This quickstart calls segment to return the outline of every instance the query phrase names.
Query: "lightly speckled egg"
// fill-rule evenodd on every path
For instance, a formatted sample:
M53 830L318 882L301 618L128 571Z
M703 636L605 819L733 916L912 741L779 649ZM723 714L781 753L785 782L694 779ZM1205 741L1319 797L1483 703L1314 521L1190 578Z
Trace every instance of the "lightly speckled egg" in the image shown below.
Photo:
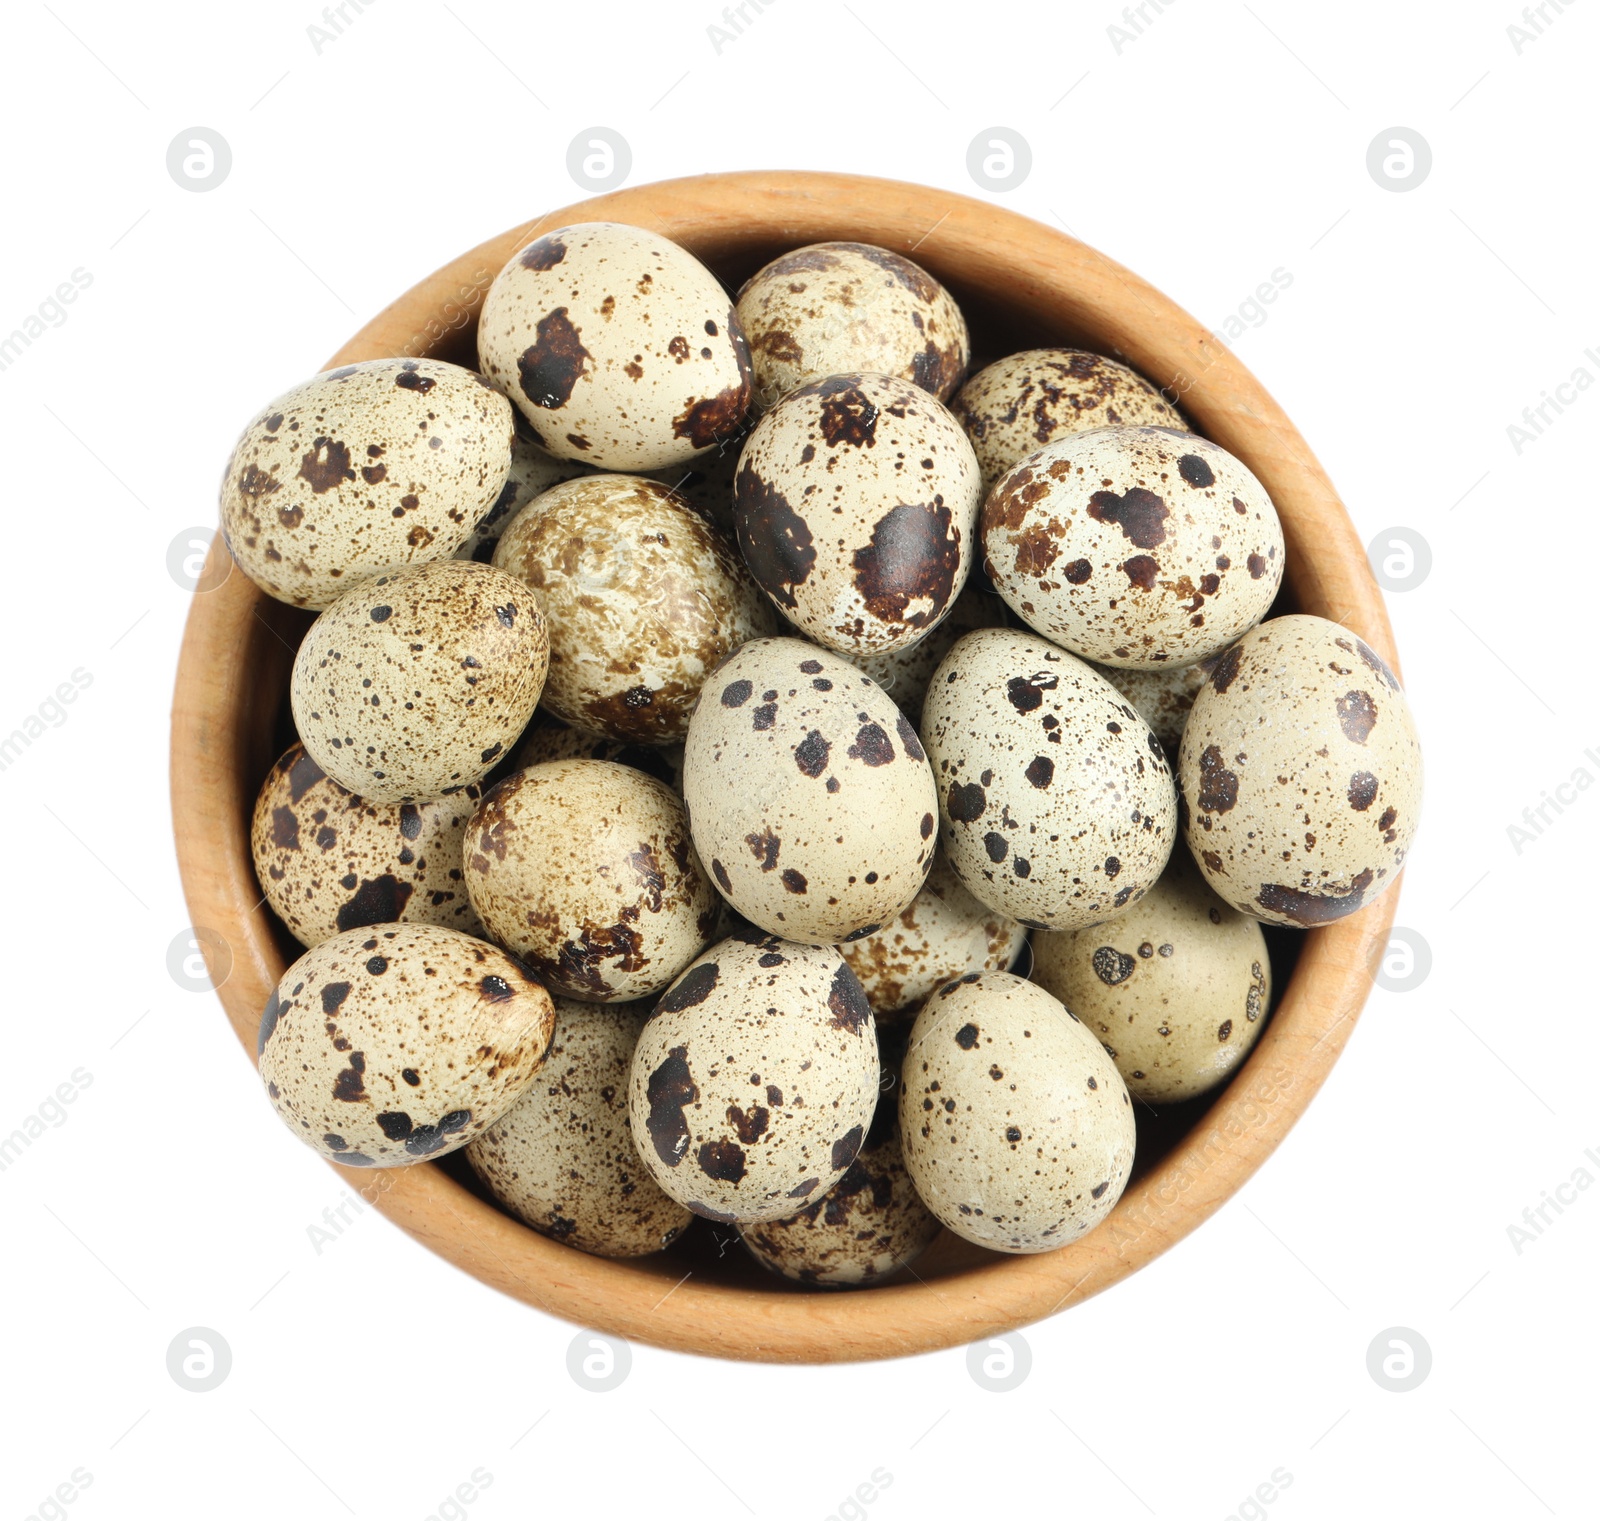
M630 1112L635 1145L660 1187L696 1214L726 1223L785 1218L835 1185L858 1155L874 1113L879 1076L875 1023L860 985L833 947L809 947L754 934L723 941L706 952L661 996L636 1045L630 1080Z
M1178 771L1187 812L1186 839L1211 888L1241 912L1271 923L1307 927L1334 921L1370 903L1397 880L1420 820L1424 768L1415 725L1399 682L1382 658L1352 632L1324 618L1298 614L1268 620L1217 657L1194 703L1180 747Z
M969 633L952 648L934 675L923 709L922 738L937 780L945 852L955 873L979 901L1035 928L1068 929L1104 922L1140 898L1162 873L1176 836L1177 802L1171 771L1162 747L1130 704L1093 667L1025 630L991 629Z
M1195 696L1207 678L1203 663L1188 666L1163 666L1140 669L1107 667L1097 667L1101 674L1128 699L1170 754L1176 754Z
M510 469L504 484L491 509L478 523L455 557L490 563L501 535L527 504L557 484L588 472L588 467L572 461L554 459L526 435L526 425L519 417L519 425L513 441Z
M730 300L717 279L684 249L646 228L594 221L546 233L516 254L495 278L485 298L477 336L483 374L514 401L549 454L613 471L645 471L685 463L738 433L751 402L749 349Z
M1183 431L1188 427L1179 411L1148 381L1128 367L1100 354L1069 348L1045 348L1016 353L992 363L970 377L951 403L951 410L970 436L982 470L984 491L1015 465L1060 435L1110 426L1157 426Z
M1028 937L1026 926L980 903L964 887L940 851L935 858L926 883L916 899L876 933L841 946L841 953L861 982L881 1028L910 1021L923 1001L940 986L971 971L1009 969Z
M749 342L754 372L756 406L765 411L798 387L829 374L862 370L895 376L947 401L968 369L970 346L965 320L951 294L919 265L889 250L861 243L831 242L806 246L781 255L751 277L740 291L737 312Z
M278 759L259 791L252 819L251 848L257 875L268 903L303 945L311 946L354 927L401 922L433 923L475 935L483 929L470 903L461 867L466 826L479 797L478 787L470 784L452 797L418 804L374 804L361 799L324 774L298 741Z
M533 1080L545 1057L555 1019L550 996L513 958L491 945L451 929L422 924L378 926L343 932L307 951L282 977L263 1014L258 1037L259 1076L284 1123L315 1151L347 1166L398 1166L436 1157L464 1146L506 1112Z
M1234 910L1212 893L1185 852L1176 852L1166 873L1138 904L1107 924L1095 928L1033 936L1033 980L1059 999L1101 1040L1134 1097L1155 1104L1179 1102L1216 1088L1243 1061L1263 1029L1271 998L1271 968L1260 923Z
M611 1258L637 1257L662 1250L681 1234L694 1217L659 1188L639 1158L630 1130L628 1087L633 1053L648 1005L586 1005L557 998L553 1038L542 1070L511 1109L467 1146L467 1161L499 1203L533 1229L584 1252Z
M696 848L725 897L741 915L770 933L813 944L834 944L879 930L920 891L934 852L937 804L933 776L915 730L876 685L846 660L797 639L752 640L734 653L709 679L691 721L684 753L684 794Z
M1027 457L997 482L985 500L981 528L985 568L997 591L1030 627L1078 655L1112 666L1187 665L1218 651L1265 616L1277 592L1284 568L1282 527L1266 490L1244 464L1206 439L1161 428L1127 427L1069 435Z
M385 358L321 373L270 402L246 427L226 468L220 497L221 529L234 559L256 585L283 602L319 611L364 580L413 564L454 555L495 503L510 468L513 414L508 402L473 372L439 360Z
M1118 1070L1091 1031L1044 988L1004 972L985 972L948 984L927 1001L913 1026L902 1072L900 1126L906 1164L922 1201L947 1228L968 1241L1005 1253L1037 1253L1065 1246L1101 1223L1117 1202L1131 1173L1136 1141L1133 1105Z
M693 852L683 803L667 786L640 771L611 761L569 758L511 773L487 792L468 825L464 858L468 889L475 910L494 939L527 962L552 989L571 998L618 1003L647 996L665 987L706 944L716 923L718 901Z
M735 521L739 547L757 582L787 619L820 644L847 655L874 655L911 644L937 626L952 608L970 570L981 491L978 464L965 434L941 403L910 383L886 375L851 373L830 376L792 391L752 429L735 477Z
M621 762L644 772L681 794L683 747L678 745L660 747L617 741L567 724L540 708L525 733L513 759L513 768L520 769L560 759L583 758Z
M547 620L551 661L541 700L549 711L571 723L618 740L665 744L684 738L691 708L708 673L740 643L773 631L777 620L738 557L715 529L667 487L638 477L602 473L560 484L537 499L502 533L493 564L529 585Z
M291 701L296 728L311 757L331 778L371 803L416 802L449 795L482 778L521 734L537 706L549 659L545 621L528 586L506 573L472 561L444 560L378 578L348 593L318 617L297 651L291 679Z

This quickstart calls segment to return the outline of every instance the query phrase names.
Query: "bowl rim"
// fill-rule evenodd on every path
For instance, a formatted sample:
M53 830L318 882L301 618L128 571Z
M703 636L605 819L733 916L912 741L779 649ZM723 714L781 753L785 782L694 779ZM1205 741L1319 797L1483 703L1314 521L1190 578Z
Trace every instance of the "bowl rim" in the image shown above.
M1200 1225L1251 1178L1304 1112L1348 1041L1389 934L1399 884L1356 914L1311 931L1264 1035L1194 1128L1128 1189L1104 1224L1069 1246L1038 1256L990 1255L926 1280L910 1268L901 1280L864 1292L838 1294L702 1280L672 1257L616 1261L587 1256L524 1227L431 1163L377 1173L334 1165L344 1184L437 1254L505 1294L588 1329L674 1350L762 1362L825 1363L899 1357L999 1336L1085 1300L1142 1267ZM510 257L541 231L581 221L612 220L650 227L714 263L829 240L869 241L910 255L959 293L997 289L1056 336L1121 358L1176 398L1205 435L1244 460L1267 487L1284 523L1288 580L1302 609L1344 623L1399 669L1385 606L1362 545L1331 481L1280 407L1218 337L1138 276L1068 234L986 201L910 183L847 174L787 171L712 174L639 185L555 209L486 241L426 277L371 320L328 361L328 369L365 359L435 354L471 327L489 284ZM258 781L238 764L254 663L278 632L271 600L234 568L218 533L192 601L180 654L172 711L171 791L178 862L193 925L215 933L200 937L227 1017L252 1060L260 1011L286 966L253 874L248 827Z

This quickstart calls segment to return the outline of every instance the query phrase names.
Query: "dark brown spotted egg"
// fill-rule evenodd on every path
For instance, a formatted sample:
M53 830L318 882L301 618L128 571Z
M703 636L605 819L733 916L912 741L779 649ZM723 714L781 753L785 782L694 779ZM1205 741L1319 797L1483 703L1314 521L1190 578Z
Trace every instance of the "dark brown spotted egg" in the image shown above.
M1204 664L1181 667L1163 666L1138 669L1131 668L1097 667L1102 675L1129 700L1171 755L1175 756L1195 697L1206 678Z
M417 804L372 804L356 796L326 775L298 741L274 765L259 792L252 819L251 848L257 875L268 903L303 945L313 946L340 932L365 925L414 922L438 924L475 935L483 931L467 894L461 863L466 826L480 795L473 784L449 798Z
M1029 456L997 481L985 501L981 528L986 571L1001 595L1026 624L1065 648L1102 664L1125 667L1191 664L1221 649L1265 616L1278 590L1284 567L1283 535L1277 513L1263 486L1243 463L1209 441L1163 428L1126 427L1069 435Z
M1070 348L1045 348L1016 353L985 367L968 380L951 403L951 410L968 432L980 463L985 491L1021 460L1061 436L1103 427L1149 425L1185 431L1187 426L1180 412L1148 381L1128 367L1099 354Z
M640 1159L629 1126L629 1082L633 1053L648 1005L598 1006L557 998L553 1038L542 1070L513 1107L467 1146L466 1156L477 1175L502 1206L540 1233L594 1255L618 1259L659 1252L679 1236L693 1216L658 1187Z
M757 582L789 621L821 645L852 656L871 656L916 643L950 612L970 570L980 491L978 464L964 432L940 402L903 379L857 372L830 376L793 390L753 428L735 478L735 521L739 546Z
M1186 840L1212 889L1241 912L1274 924L1312 926L1336 920L1368 904L1396 882L1418 826L1424 778L1415 724L1399 682L1382 658L1354 633L1320 616L1294 615L1271 619L1249 633L1214 660L1185 727L1177 768L1187 812Z
M738 434L751 401L750 353L731 303L718 280L683 248L650 230L614 223L575 224L543 235L516 254L496 277L485 298L478 333L480 367L493 384L512 398L549 454L613 471L646 471L684 463Z
M568 722L622 741L664 744L684 738L691 708L708 673L738 645L775 629L771 608L723 537L668 487L640 477L600 473L569 481L545 493L506 529L495 552L494 564L525 582L545 614L550 633L550 668L541 699L546 709Z
M694 854L683 804L666 785L626 765L600 760L567 758L514 772L488 791L468 824L464 862L470 900L491 937L528 963L553 990L584 1001L621 1002L648 996L665 987L706 944L716 923L717 899Z
M878 1055L873 1017L861 987L836 951L753 934L723 941L703 954L661 997L635 1048L630 1084L631 1130L643 1161L663 1190L693 1212L715 1220L737 1222L783 1219L833 1188L857 1157L873 1117L878 1087Z
M846 660L798 639L754 639L740 648L709 678L690 723L684 759L684 792L696 849L725 897L741 915L768 932L811 944L832 944L874 933L919 893L934 853L937 805L932 774L914 727L874 683Z
M490 562L501 535L526 505L555 485L587 472L588 467L576 462L553 458L528 436L523 422L514 436L510 469L504 484L491 509L478 523L455 557Z
M1034 935L1032 979L1059 999L1101 1040L1134 1097L1153 1105L1180 1102L1213 1089L1227 1079L1254 1046L1270 1008L1272 978L1261 924L1235 911L1209 890L1186 852L1179 851L1162 878L1140 902L1106 925L1082 930Z
M221 529L235 561L258 586L279 600L319 611L365 580L408 565L453 556L494 506L509 472L513 429L511 406L476 374L453 364L431 359L385 359L351 365L320 374L271 401L247 425L226 468L220 497Z
M332 1160L351 1166L402 1166L442 1155L464 1146L504 1114L533 1081L546 1055L555 1016L549 995L520 964L493 945L443 927L417 924L377 926L343 932L307 951L284 973L263 1014L258 1039L259 1075L282 1120L307 1145Z
M900 1126L907 1168L923 1201L945 1226L964 1239L1003 1253L1038 1253L1067 1245L1098 1225L1117 1203L1131 1173L1136 1141L1133 1105L1119 1072L1093 1033L1044 988L1004 972L985 972L948 984L927 1001L913 1026L902 1071Z
M301 642L291 676L291 701L296 727L308 753L328 776L371 803L418 802L451 795L483 777L519 737L537 706L549 658L544 619L527 584L495 568L472 561L444 560L374 579L353 590L321 614Z
M1172 774L1162 747L1134 709L1093 667L1025 630L990 629L971 632L955 645L935 673L924 705L922 735L938 786L944 849L956 874L977 900L1034 928L1066 929L1104 922L1144 895L1164 869L1175 838L1178 810Z
M519 769L561 759L582 758L620 762L642 771L681 793L683 750L681 745L661 746L643 745L614 740L567 724L541 708L536 714L514 755L513 766Z
M944 401L951 397L966 371L971 351L965 321L951 294L923 268L904 256L872 245L830 241L800 248L780 256L750 278L740 292L737 311L751 346L757 407L765 411L798 387L825 376L846 371L867 371L900 377Z

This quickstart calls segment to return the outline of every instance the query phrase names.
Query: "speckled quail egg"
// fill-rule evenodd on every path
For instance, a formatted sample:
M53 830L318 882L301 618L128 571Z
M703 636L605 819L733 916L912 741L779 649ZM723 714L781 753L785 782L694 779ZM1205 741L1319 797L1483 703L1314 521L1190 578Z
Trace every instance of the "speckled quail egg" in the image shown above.
M828 242L793 250L772 261L748 280L739 295L737 312L749 341L755 377L755 402L763 411L800 386L829 374L863 370L900 377L944 401L953 394L966 372L970 356L967 327L953 296L919 265L889 250L860 243Z
M551 1037L555 1014L549 996L521 965L493 945L444 927L417 924L377 926L343 932L307 951L283 975L263 1014L258 1037L259 1075L282 1120L308 1145L330 1159L352 1166L399 1166L446 1154L467 1144L510 1108L538 1073Z
M235 561L258 586L280 601L320 611L362 581L398 568L453 555L494 505L508 474L513 431L511 406L473 371L432 359L386 359L351 365L320 374L270 402L246 427L226 468L220 497L221 529Z
M858 1287L884 1280L917 1259L940 1232L940 1224L919 1198L904 1163L898 1125L899 1065L903 1050L880 1051L880 1077L876 1111L860 1153L831 1190L789 1218L748 1225L739 1232L748 1251L763 1266L794 1281L822 1287Z
M735 479L735 521L739 546L757 582L789 621L827 648L851 655L874 655L912 644L935 627L952 608L970 569L980 493L978 465L964 433L942 404L906 381L874 373L830 376L790 392L750 433Z
M1067 1245L1101 1223L1117 1202L1130 1176L1135 1148L1135 1119L1128 1091L1116 1067L1092 1033L1042 987L1003 972L986 972L947 985L927 1001L914 1024L902 1072L900 1126L906 1164L923 1202L955 1235L997 1251L1034 1254Z
M636 744L615 740L569 725L541 708L525 733L513 759L513 768L524 768L555 760L577 758L616 761L642 771L681 793L683 750L682 745L660 746Z
M1068 435L1030 455L997 482L985 501L981 527L985 568L997 590L1028 625L1067 649L1103 664L1122 667L1191 664L1223 648L1265 615L1279 589L1284 563L1282 527L1266 490L1244 464L1213 443L1163 428L1129 427Z
M1110 923L1091 929L1034 935L1032 979L1062 1001L1102 1042L1134 1096L1152 1104L1179 1102L1217 1087L1244 1060L1262 1030L1270 1005L1272 975L1261 925L1229 907L1210 891L1185 852L1176 852L1166 873L1142 900Z
M635 1144L655 1180L669 1195L697 1214L726 1223L782 1219L834 1186L855 1160L873 1116L879 1076L875 1024L861 987L836 950L753 935L723 941L706 952L662 995L635 1048L630 1083L630 1113Z
M848 657L885 690L913 724L919 723L923 702L932 674L949 649L963 634L978 628L1005 626L1010 622L1010 613L1000 598L969 583L957 599L948 617L914 644L876 655Z
M1110 426L1156 426L1183 431L1188 428L1180 412L1148 381L1128 367L1099 354L1070 348L1045 348L1016 353L993 363L971 376L951 403L951 410L969 434L980 463L985 491L1021 460L1062 435Z
M593 1255L616 1258L637 1257L661 1250L681 1234L694 1217L658 1187L640 1160L630 1129L628 1087L633 1053L648 1005L597 1006L557 998L553 1038L542 1070L514 1106L467 1147L467 1161L500 1204L535 1230Z
M934 675L924 706L921 736L935 772L941 811L941 838L955 874L979 901L1034 928L1066 929L1104 922L1144 895L1165 867L1175 837L1178 810L1171 770L1159 743L1129 703L1091 666L1025 630L990 629L969 633L952 648Z
M921 890L934 852L937 804L932 773L914 728L875 683L842 658L796 639L753 640L736 651L709 679L690 723L684 759L684 793L696 848L729 903L755 925L791 940L827 945L876 932Z
M290 683L295 726L310 755L329 776L370 803L415 802L449 795L482 778L520 735L537 706L549 659L545 621L528 586L505 572L472 561L444 560L377 578L348 593L316 619L297 652Z
M553 458L525 434L526 424L521 423L513 440L510 471L491 509L478 523L455 557L490 563L501 534L527 504L557 484L588 472L588 467L575 462Z
M1189 666L1163 666L1140 669L1107 667L1096 667L1132 704L1170 754L1175 755L1195 696L1207 678L1203 663Z
M718 530L730 544L735 542L734 511L734 478L742 451L745 435L719 443L717 449L683 465L649 473L649 477L671 488Z
M585 1001L620 1002L647 996L665 987L706 944L716 923L717 899L692 850L683 804L666 785L630 767L610 761L568 758L513 772L487 792L468 825L464 861L471 903L493 938L526 961L554 991Z
M541 701L556 717L614 739L665 744L684 738L692 705L708 673L740 643L774 630L773 612L724 538L669 488L631 475L590 475L564 483L545 493L504 530L493 563L528 584L546 617L550 633L550 666Z
M480 790L471 784L452 797L423 803L372 804L354 795L325 774L298 741L273 765L258 795L252 820L251 845L257 876L269 904L301 943L310 947L340 932L367 925L414 922L438 924L475 935L482 929L468 896L462 870L463 838Z
M1215 659L1185 727L1177 768L1187 811L1186 838L1212 889L1242 912L1275 924L1309 926L1332 922L1369 904L1396 881L1419 822L1424 771L1415 725L1400 684L1384 660L1352 632L1320 616L1292 615L1268 620Z
M512 398L549 454L615 471L654 470L689 461L739 432L751 401L749 349L731 303L716 277L680 246L645 228L594 221L547 232L516 254L496 277L484 300L478 333L479 361L486 377Z
M862 984L881 1027L909 1022L925 999L941 985L970 971L1009 969L1029 936L1025 926L977 901L965 888L940 852L936 857L924 887L915 899L877 933L841 946L841 952Z

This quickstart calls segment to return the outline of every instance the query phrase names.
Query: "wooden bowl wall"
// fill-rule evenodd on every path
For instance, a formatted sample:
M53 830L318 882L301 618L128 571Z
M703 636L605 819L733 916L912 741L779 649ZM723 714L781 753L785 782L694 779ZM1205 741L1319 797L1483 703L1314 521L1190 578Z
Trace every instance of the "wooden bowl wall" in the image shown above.
M1365 1000L1397 901L1394 890L1360 913L1300 937L1271 932L1279 1005L1253 1053L1220 1094L1140 1120L1140 1157L1133 1180L1109 1220L1082 1240L1048 1255L991 1255L946 1235L900 1280L866 1292L796 1291L751 1264L725 1229L698 1223L681 1245L650 1259L619 1263L587 1256L527 1230L481 1196L460 1159L385 1171L338 1169L346 1183L428 1247L499 1290L566 1320L640 1342L728 1358L826 1363L913 1354L1000 1334L1060 1311L1130 1274L1198 1226L1245 1182L1296 1122L1341 1052ZM547 214L476 248L410 289L332 357L330 366L394 355L431 355L474 365L476 316L486 287L511 255L538 232L580 220L616 220L650 227L690 249L732 287L778 252L818 240L856 239L910 254L952 289L969 317L978 363L1018 348L1069 342L1120 357L1167 390L1202 433L1246 461L1267 487L1284 521L1288 572L1283 604L1346 624L1398 667L1391 631L1362 547L1330 481L1286 416L1226 347L1170 300L1112 261L1063 233L986 203L930 188L853 176L786 172L712 175L626 189ZM172 793L179 862L194 925L219 933L232 956L219 996L238 1037L253 1057L259 1014L297 948L263 904L250 859L249 817L259 782L289 737L287 687L294 648L311 619L268 598L234 568L219 587L196 592L183 641L173 707ZM219 535L202 588L230 569Z

